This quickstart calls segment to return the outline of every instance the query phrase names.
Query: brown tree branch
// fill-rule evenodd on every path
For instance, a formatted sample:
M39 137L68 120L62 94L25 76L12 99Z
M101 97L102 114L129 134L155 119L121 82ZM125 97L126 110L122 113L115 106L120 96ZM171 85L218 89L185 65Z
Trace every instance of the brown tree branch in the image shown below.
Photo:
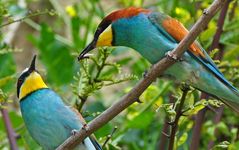
M186 51L188 47L197 37L203 30L207 25L211 19L215 14L222 6L225 1L226 0L215 0L212 4L208 9L204 11L204 13L192 28L189 33L179 44L174 50L170 52L170 57L166 57L164 58L154 65L152 67L148 72L144 78L127 94L119 101L114 104L106 110L100 115L90 122L87 126L82 129L76 134L70 137L61 145L56 149L59 150L73 149L75 146L82 142L82 140L104 125L111 120L121 112L129 106L138 100L139 97L156 78L161 74L168 68L175 63L175 60L171 58L180 58L185 51Z
M163 128L161 132L160 131L161 136L159 137L159 141L157 149L160 150L166 150L169 137L169 135L167 134L169 131L168 132L169 128L168 119L169 119L166 115L164 122ZM174 103L175 99L175 97L173 97L172 92L169 96L169 103Z
M221 35L223 31L223 27L225 20L229 5L232 0L226 0L226 2L223 7L220 13L220 14L217 24L217 30L213 38L213 41L211 46L209 50L210 51L211 51L216 48L219 48L219 42Z
M170 137L168 150L173 150L174 148L175 141L175 137L177 130L178 126L178 122L180 118L183 114L182 113L183 106L188 92L190 89L188 85L183 85L182 89L183 93L178 107L176 109L176 116L174 121L172 125L171 126L171 132Z
M18 148L16 140L16 134L12 126L8 113L7 109L1 108L0 110L3 118L3 122L6 128L8 138L9 142L9 143L11 150L18 150Z

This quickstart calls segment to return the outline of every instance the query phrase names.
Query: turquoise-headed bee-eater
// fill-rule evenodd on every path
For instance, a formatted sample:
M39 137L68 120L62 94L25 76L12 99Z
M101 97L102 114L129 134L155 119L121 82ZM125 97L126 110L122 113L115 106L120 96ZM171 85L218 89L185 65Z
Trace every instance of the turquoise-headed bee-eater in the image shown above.
M151 63L154 64L165 56L165 54L174 49L183 38L187 35L188 31L180 22L174 19L169 16L159 12L155 12L141 8L131 7L113 12L104 18L96 30L93 41L85 48L79 56L79 59L83 58L85 54L97 47L104 46L126 46L132 48L138 52ZM186 83L219 99L236 111L239 112L239 93L237 89L231 85L231 84L218 69L217 67L209 56L199 43L195 41L182 56L182 60L176 63L166 70L164 74L171 77L177 81Z
M18 79L17 86L17 95L20 101L20 105L22 116L24 120L26 127L30 134L37 143L45 149L50 150L56 149L62 143L77 130L79 130L83 127L84 121L81 115L75 110L65 105L59 95L49 88L47 87L38 71L36 70L35 65L36 56L35 55L29 68L26 68L22 73ZM100 145L91 137L87 137L77 148L84 150L101 150Z

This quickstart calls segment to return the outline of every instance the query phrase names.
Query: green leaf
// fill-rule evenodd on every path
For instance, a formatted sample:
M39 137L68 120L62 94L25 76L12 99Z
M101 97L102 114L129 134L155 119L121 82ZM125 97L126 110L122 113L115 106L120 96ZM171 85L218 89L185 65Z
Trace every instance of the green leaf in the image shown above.
M216 145L211 149L213 150L227 150L229 145L231 144L227 141L224 141Z
M239 45L237 46L233 47L235 48L230 49L230 51L227 51L224 56L225 59L230 60L231 60L235 59L239 56L235 54L239 54Z
M71 20L72 35L72 38L75 45L75 48L81 48L82 46L82 40L80 38L80 32L79 34L81 22L80 18L76 17L72 17Z
M189 115L189 116L197 114L197 113L208 105L208 102L204 99L202 100L201 100L197 102L192 106L189 108L190 109L185 112L184 111L184 115Z
M186 142L186 141L188 137L188 135L185 131L182 135L182 137L181 135L177 141L177 145L178 147Z
M215 33L217 28L215 23L211 22L210 21L209 25L208 29L207 29L203 32L202 33L200 36L200 40L202 41L206 41L210 39L210 38L214 36Z
M112 129L113 131L113 126L110 124L108 123L99 129L94 133L96 137L99 137L97 138L102 137L109 135L110 133L111 135Z
M153 119L154 115L154 112L143 112L145 113L140 113L142 114L138 115L131 120L128 121L127 126L129 128L137 128L144 129L148 127L151 123Z
M224 122L221 122L217 124L216 127L219 131L225 135L229 135L228 136L231 134L227 126Z
M7 53L7 54L0 55L0 82L1 80L0 84L0 88L2 88L5 92L5 90L9 90L12 89L13 85L15 81L16 80L9 80L15 72L16 71L16 67L13 57L11 53Z
M0 88L4 87L4 86L14 79L14 76L5 76L7 77L0 78Z
M108 146L109 149L107 150L121 150L121 148L112 144L109 143Z

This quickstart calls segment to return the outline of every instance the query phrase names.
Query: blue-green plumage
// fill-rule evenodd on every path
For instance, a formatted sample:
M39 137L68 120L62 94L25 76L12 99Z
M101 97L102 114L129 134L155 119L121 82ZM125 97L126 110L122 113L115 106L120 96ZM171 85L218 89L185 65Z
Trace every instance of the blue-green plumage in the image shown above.
M173 38L173 37L169 35L161 25L163 17L162 13L154 13L146 14L142 13L138 15L133 17L120 19L112 23L112 28L114 35L114 41L113 45L123 46L127 46L132 48L141 54L146 59L153 64L163 58L167 52L175 48L179 44ZM200 48L205 54L205 58L201 58L195 55L189 51L185 52L182 58L183 61L177 63L168 69L165 73L180 82L185 82L199 89L215 96L223 100L227 104L239 112L239 96L238 92L224 77L217 68L211 59L201 47Z
M114 35L114 41L113 45L123 46L127 46L132 48L137 51L145 58L152 63L156 63L156 62L164 57L166 52L170 50L171 50L177 46L177 43L170 40L163 35L165 34L159 31L152 23L148 18L148 16L144 14L140 14L131 18L124 18L112 23L112 27Z
M172 32L164 25L166 19L171 20L173 19L164 14L156 12L152 12L148 13L147 11L136 8L128 8L130 9L121 10L114 12L104 19L103 22L109 18L113 20L111 23L112 27L113 37L112 45L117 46L126 46L132 48L138 52L151 63L153 64L157 62L164 57L167 52L173 50L178 44L178 39L173 38L179 36L171 34L177 34L176 30ZM167 70L165 71L165 75L171 76L177 81L181 82L185 82L194 87L202 91L204 91L220 99L239 113L239 93L237 89L231 85L231 84L223 75L218 69L206 52L200 45L200 44L196 42L199 49L199 51L194 52L191 50L186 51L182 57L182 61L175 64ZM166 24L171 27L175 25L175 29L184 30L178 23L174 21ZM126 10L128 14L133 14L132 11L136 14L128 17L120 17L126 14ZM89 46L82 52L83 53L79 56L83 56L86 52L90 51ZM118 15L118 19L113 19L110 17ZM137 11L142 11L142 13L137 13ZM178 32L178 34L182 34L182 32ZM97 40L97 37L93 38ZM121 16L119 15L121 12Z
M55 92L47 88L43 88L45 89L40 89L33 92L28 95L20 101L20 105L23 118L26 126L30 134L36 142L45 149L53 150L67 139L71 134L73 130L81 130L82 124L79 118L75 112L69 107L64 104L62 100ZM85 149L89 150L93 150L95 149L89 138L86 138L84 141Z

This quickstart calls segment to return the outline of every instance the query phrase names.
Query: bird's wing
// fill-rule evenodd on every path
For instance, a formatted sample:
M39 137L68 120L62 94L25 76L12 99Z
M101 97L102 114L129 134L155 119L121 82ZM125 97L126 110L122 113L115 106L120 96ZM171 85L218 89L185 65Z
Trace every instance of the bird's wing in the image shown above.
M164 34L165 36L166 37L173 42L177 42L178 43L188 34L188 30L177 20L170 17L162 13L151 13L153 14L149 15L149 20L156 26L159 31L160 32ZM237 93L237 89L230 84L225 78L222 73L218 70L217 66L215 65L213 61L210 57L197 41L194 41L190 46L188 51L187 52L193 57L207 69L216 76L219 80L232 89Z
M75 108L74 107L70 107L72 111L74 111L80 120L83 125L87 123L86 122L81 114L82 113L78 113L80 112Z

